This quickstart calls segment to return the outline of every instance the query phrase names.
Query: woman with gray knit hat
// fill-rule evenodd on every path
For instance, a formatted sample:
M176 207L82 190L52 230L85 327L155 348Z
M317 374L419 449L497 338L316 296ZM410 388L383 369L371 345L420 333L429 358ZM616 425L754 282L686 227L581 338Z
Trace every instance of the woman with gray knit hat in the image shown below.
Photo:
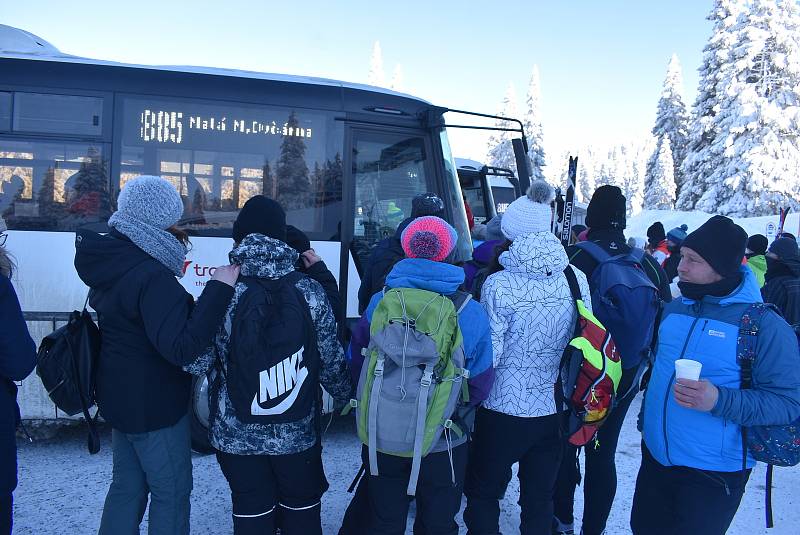
M533 183L526 194L509 205L501 220L501 230L507 241L498 261L502 269L486 277L481 294L481 302L489 317L496 378L488 397L478 410L465 487L467 504L463 517L470 533L499 533L500 502L511 478L513 463L519 463L521 521L520 532L526 534L549 533L553 516L553 495L562 452L559 415L553 394L562 353L572 336L577 310L568 278L574 276L586 307L592 309L587 279L580 271L572 269L562 244L551 231L553 188L542 180Z
M105 502L99 534L137 533L150 496L149 534L189 534L190 493L192 488L190 430L188 417L191 377L181 369L212 343L214 332L223 319L238 273L238 267L226 266L217 269L196 304L175 277L182 277L187 248L174 226L182 216L183 206L179 194L167 180L153 176L139 176L126 183L118 198L118 209L109 220L110 233L103 235L84 230L77 232L75 266L79 276L90 288L90 305L97 311L102 340L96 379L96 396L100 414L112 427L113 477Z

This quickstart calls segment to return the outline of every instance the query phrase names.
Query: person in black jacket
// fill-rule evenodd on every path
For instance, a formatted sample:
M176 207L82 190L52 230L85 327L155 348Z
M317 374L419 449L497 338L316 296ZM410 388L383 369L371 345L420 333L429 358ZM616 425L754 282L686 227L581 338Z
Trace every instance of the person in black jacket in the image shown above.
M425 193L417 196L412 200L412 209L411 216L399 224L394 235L378 242L375 246L364 270L360 288L358 292L359 310L360 316L365 311L373 295L384 288L386 277L396 263L405 258L405 254L400 243L400 237L410 222L419 217L431 215L431 216L444 217L444 203L435 193Z
M784 237L773 242L766 255L767 269L765 276L765 284L761 291L764 301L776 305L789 325L794 326L796 330L800 330L800 254L797 243L790 238Z
M35 345L28 331L15 290L10 280L14 266L5 248L0 244L0 535L10 535L12 528L13 491L17 484L17 466L15 430L20 420L19 408L16 402L17 385L13 381L21 381L30 374L36 363ZM6 224L0 217L0 236L5 236Z
M137 532L150 494L149 533L189 534L189 499L192 486L189 420L187 414L189 404L191 377L181 369L212 344L214 334L227 309L238 273L238 267L228 266L217 268L196 304L175 278L183 275L187 248L172 228L182 215L183 207L179 194L169 182L160 177L140 176L127 183L118 197L118 209L109 220L110 233L106 236L82 230L77 233L75 264L79 277L91 288L89 304L97 311L102 340L97 372L96 398L100 413L112 428L113 477L105 502L99 533L103 535Z
M320 283L324 290L338 325L342 323L343 313L337 280L320 256L312 249L309 239L302 231L291 225L286 225L286 243L294 249L299 255L298 263L296 269Z
M628 409L638 389L633 389L631 393L619 400L617 405L598 433L599 445L585 448L586 468L584 476L584 508L582 530L585 535L600 535L605 528L616 491L616 477L615 454L620 432ZM587 239L598 244L612 256L629 253L631 249L627 244L623 231L626 226L626 199L617 186L604 185L596 190L587 209L586 224L590 228ZM573 506L575 489L580 479L576 460L578 453L576 448L566 443L554 500L555 508L554 533L571 533L573 521ZM671 301L669 282L663 269L651 255L645 255L643 262L644 271L659 291L661 299L666 302ZM581 270L592 285L592 275L597 263L590 254L573 245L566 249L571 264ZM620 383L619 392L628 392L633 379L632 374L625 373Z

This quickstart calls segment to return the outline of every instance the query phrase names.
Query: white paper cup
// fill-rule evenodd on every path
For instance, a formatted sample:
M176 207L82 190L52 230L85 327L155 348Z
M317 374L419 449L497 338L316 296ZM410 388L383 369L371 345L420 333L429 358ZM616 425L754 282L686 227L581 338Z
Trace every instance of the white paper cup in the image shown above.
M695 381L699 380L702 367L701 363L697 361L688 359L679 359L675 361L676 379L686 379Z

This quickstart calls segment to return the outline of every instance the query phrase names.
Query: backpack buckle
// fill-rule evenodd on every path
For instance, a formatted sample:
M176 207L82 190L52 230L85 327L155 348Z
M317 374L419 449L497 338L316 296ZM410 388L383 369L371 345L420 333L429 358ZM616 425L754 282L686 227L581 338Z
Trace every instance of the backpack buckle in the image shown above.
M432 381L433 371L431 370L426 370L423 374L421 381L421 385L424 387L428 387L431 385Z
M384 359L378 359L375 366L374 373L375 376L382 376L384 369Z
M470 371L467 369L465 368L461 370L461 375L463 379L469 379L470 377Z

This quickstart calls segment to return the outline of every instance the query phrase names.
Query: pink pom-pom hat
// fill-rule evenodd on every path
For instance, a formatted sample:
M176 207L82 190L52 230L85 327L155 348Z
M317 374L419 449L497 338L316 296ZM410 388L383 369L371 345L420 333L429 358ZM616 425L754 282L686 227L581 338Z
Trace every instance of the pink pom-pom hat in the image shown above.
M423 216L413 220L401 234L401 244L407 258L421 258L439 262L447 258L455 247L458 237L454 228L441 218L434 216Z

